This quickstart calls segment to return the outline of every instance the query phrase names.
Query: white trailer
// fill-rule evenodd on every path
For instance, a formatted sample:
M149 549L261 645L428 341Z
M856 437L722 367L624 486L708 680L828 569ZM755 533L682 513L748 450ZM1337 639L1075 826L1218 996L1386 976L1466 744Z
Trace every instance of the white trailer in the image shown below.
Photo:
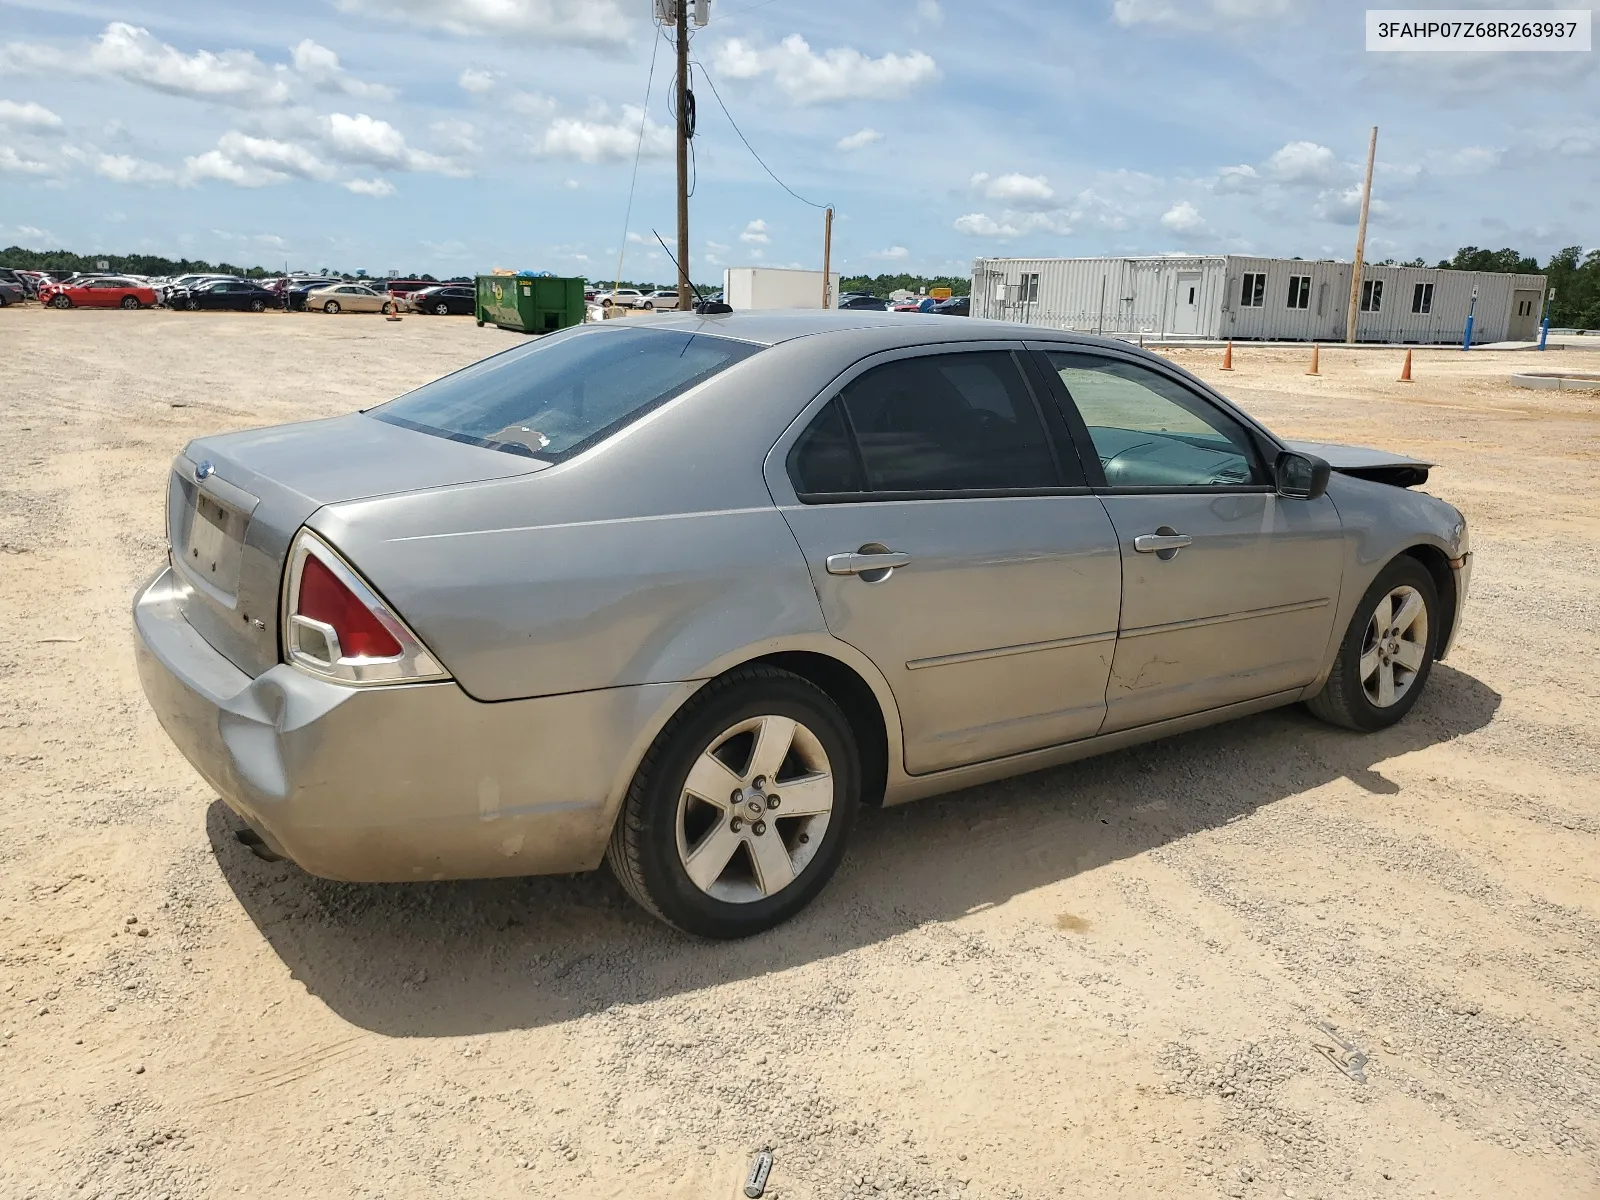
M1069 259L977 259L973 266L972 315L1106 335L1173 338L1343 341L1345 334L1352 267L1347 261L1218 256ZM1545 277L1366 264L1364 268L1356 335L1359 342L1461 343L1475 288L1474 343L1535 339L1544 297Z
M729 267L724 270L724 301L737 311L761 309L823 308L823 273L818 271L755 267ZM834 271L829 282L827 307L838 307L840 274Z

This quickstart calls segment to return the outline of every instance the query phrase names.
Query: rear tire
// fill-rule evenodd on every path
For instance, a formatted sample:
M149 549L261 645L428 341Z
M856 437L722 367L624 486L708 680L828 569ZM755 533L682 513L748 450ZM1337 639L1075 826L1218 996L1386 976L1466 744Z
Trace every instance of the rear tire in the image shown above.
M860 797L860 761L855 736L842 712L825 693L803 678L770 666L740 668L703 686L659 733L636 773L614 827L606 860L631 897L656 917L690 934L719 939L745 937L770 929L797 913L822 890L842 859ZM690 861L697 861L699 882L691 874ZM791 788L787 809L781 794Z
M434 313L441 316L449 314L449 307L447 303L441 302L435 306Z
M1305 703L1312 714L1334 725L1363 732L1377 731L1397 723L1412 709L1427 682L1442 633L1440 622L1441 609L1432 575L1416 560L1403 554L1387 564L1363 595L1339 648L1333 669L1322 690Z

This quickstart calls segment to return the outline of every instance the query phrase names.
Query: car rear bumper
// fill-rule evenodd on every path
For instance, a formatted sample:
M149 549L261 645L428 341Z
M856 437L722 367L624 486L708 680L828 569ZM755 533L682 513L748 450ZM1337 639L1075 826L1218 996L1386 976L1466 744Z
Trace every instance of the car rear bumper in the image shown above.
M182 582L168 566L138 593L133 606L137 663L144 691L166 733L209 785L271 848L317 876L356 881L401 881L572 872L598 867L631 769L658 728L694 685L658 684L487 704L473 700L453 682L359 688L323 681L282 663L253 679L212 648L180 615Z

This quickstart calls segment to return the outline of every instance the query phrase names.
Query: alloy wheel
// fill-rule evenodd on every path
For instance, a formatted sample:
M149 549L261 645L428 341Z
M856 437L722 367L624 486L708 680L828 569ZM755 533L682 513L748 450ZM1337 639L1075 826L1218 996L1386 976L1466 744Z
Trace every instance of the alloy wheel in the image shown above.
M749 903L771 897L792 884L818 852L833 813L836 789L832 766L818 736L803 723L780 715L763 715L742 720L711 740L689 771L677 806L676 835L680 863L695 886L715 899L733 903Z
M1407 584L1395 588L1379 600L1369 620L1362 645L1359 674L1362 686L1370 703L1379 708L1388 708L1404 697L1413 685L1426 660L1429 632L1427 605L1419 591Z

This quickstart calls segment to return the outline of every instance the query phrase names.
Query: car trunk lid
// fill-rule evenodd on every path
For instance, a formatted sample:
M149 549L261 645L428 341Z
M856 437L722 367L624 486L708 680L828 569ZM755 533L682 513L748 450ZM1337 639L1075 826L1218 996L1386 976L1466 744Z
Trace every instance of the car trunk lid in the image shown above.
M208 642L243 671L256 676L279 661L279 612L283 565L295 533L313 513L327 504L527 474L549 466L543 461L432 436L358 414L343 417L198 439L174 460L168 486L167 529L173 564L190 587L182 605L184 616Z

